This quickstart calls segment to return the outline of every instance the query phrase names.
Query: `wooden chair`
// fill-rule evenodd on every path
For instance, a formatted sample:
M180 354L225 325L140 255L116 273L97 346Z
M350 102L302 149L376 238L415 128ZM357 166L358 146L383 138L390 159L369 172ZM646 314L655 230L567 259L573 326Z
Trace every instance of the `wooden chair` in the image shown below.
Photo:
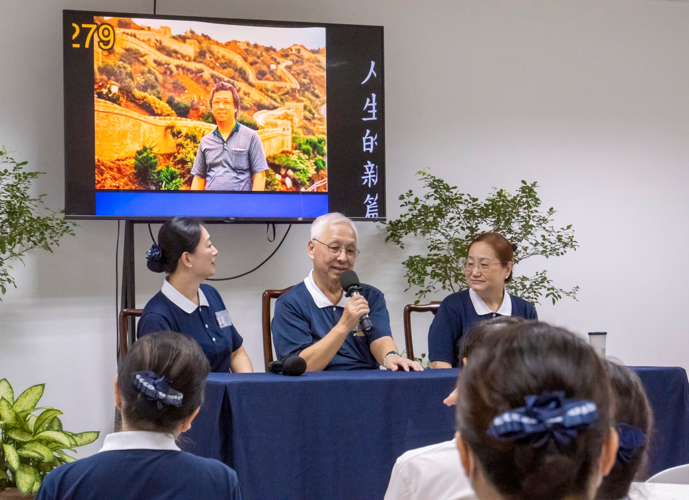
M276 299L292 288L290 287L278 290L267 290L262 293L262 320L263 342L265 369L267 373L269 364L274 360L273 355L271 324L271 300Z
M437 301L434 301L428 304L409 304L405 306L403 316L404 314L404 322L405 344L408 359L414 360L412 332L411 323L411 312L431 312L435 316L441 302Z
M119 368L127 353L129 347L136 339L136 331L135 331L133 318L140 317L143 311L142 309L122 309L119 314L119 331L117 356Z

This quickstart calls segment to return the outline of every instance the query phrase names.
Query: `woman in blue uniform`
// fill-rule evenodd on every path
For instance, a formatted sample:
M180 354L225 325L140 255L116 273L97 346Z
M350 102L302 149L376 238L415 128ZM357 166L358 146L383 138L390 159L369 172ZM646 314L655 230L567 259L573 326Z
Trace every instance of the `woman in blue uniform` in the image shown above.
M210 239L208 231L195 220L183 218L175 218L164 223L159 230L158 241L147 253L148 267L151 271L168 273L160 292L151 299L145 307L138 325L138 338L157 331L172 331L179 332L193 339L199 344L209 361L212 372L253 372L252 364L242 344L243 340L237 331L219 294L213 287L201 282L214 275L217 252Z
M516 316L528 319L537 319L537 312L532 304L520 298L507 293L505 286L512 278L514 248L504 236L494 232L488 232L480 235L470 244L467 258L464 268L468 289L448 296L441 304L430 328L428 337L429 355L432 368L450 368L459 366L458 349L461 337L477 322L499 316Z
M178 498L183 499L202 498L206 500L221 499L241 500L242 496L235 471L219 461L196 456L180 450L175 441L179 435L189 429L203 402L206 378L209 372L209 364L199 346L187 337L175 332L162 332L148 335L135 342L123 363L115 383L115 401L122 414L122 432L107 435L103 447L96 455L57 467L46 476L37 495L36 500L70 499L75 500L149 500Z

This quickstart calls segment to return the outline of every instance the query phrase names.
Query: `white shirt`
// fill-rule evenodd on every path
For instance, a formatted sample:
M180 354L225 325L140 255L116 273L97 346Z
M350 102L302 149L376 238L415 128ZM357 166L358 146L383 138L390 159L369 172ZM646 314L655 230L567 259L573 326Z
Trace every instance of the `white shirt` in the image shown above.
M313 269L304 281L306 287L318 308L321 309L329 307L334 307L332 303L325 295L317 285L313 279ZM350 299L343 293L339 302L334 306L344 308Z
M469 295L477 315L481 316L494 313L486 304L480 296L473 290L469 287ZM506 289L505 289L502 303L499 310L495 313L501 316L511 316L512 310L512 303L511 298Z
M188 314L193 313L198 307L195 303L188 299L165 279L160 291L174 304ZM199 305L208 307L209 303L200 287L198 293Z
M103 446L98 452L121 450L148 449L146 450L166 450L181 451L175 442L174 437L168 434L160 432L144 431L124 431L106 435Z
M398 458L393 468L389 485L384 500L476 500L477 498L461 465L455 439L452 440L408 451Z

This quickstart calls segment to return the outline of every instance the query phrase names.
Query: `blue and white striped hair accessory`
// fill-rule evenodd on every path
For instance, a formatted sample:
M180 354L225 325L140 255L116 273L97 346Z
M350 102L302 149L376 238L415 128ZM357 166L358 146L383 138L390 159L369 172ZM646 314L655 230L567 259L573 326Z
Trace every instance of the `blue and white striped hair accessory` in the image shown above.
M508 441L529 440L532 447L539 448L547 444L550 439L554 439L558 445L568 446L576 436L582 431L598 420L597 406L590 400L566 399L563 390L554 392L544 392L537 396L533 395L525 397L526 406L508 411L494 418L492 423L488 429L487 434L498 439Z
M155 373L151 371L140 371L132 374L133 384L149 401L156 401L157 408L161 409L163 404L178 407L182 406L183 397L183 393L170 388L168 383L165 379L165 376L160 377Z

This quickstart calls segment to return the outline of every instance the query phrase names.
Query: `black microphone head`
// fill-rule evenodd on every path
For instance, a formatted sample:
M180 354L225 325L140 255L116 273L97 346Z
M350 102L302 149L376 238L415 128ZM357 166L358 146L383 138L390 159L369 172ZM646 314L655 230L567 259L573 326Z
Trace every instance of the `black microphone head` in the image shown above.
M293 376L299 376L303 374L306 370L307 364L305 360L299 356L288 356L283 362L283 369L282 371L284 375Z
M347 292L350 287L355 286L360 286L359 278L356 273L352 270L347 270L342 273L340 277L340 283L344 291Z
M274 373L277 374L281 373L283 369L283 362L281 361L273 361L269 363L268 368L268 372Z

